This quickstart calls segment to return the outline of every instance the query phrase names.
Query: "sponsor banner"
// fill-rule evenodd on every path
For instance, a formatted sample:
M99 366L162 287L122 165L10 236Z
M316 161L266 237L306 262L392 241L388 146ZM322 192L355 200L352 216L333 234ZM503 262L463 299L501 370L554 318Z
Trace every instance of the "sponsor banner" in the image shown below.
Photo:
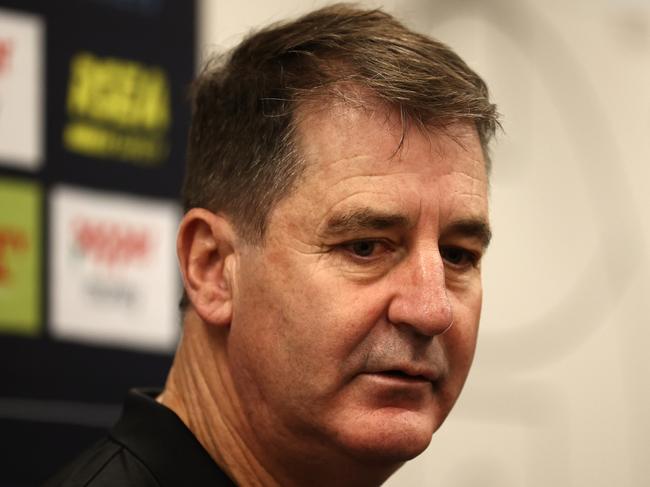
M103 57L87 51L81 51L74 54L71 59L66 104L67 121L63 130L63 146L70 152L97 158L108 159L145 165L159 165L166 160L169 152L170 100L170 83L165 71L159 66L152 66L133 60L114 57Z
M48 20L48 37L57 40L47 44L48 114L48 171L64 184L99 187L110 191L131 192L156 197L177 198L182 180L189 118L188 89L194 74L194 41L193 28L194 2L149 1L85 0L81 2L63 2L56 7L57 14Z
M36 184L2 178L0 182L0 332L14 332L23 334L34 335L39 332L41 317L41 298L40 293L41 285L41 190Z
M0 8L0 164L30 170L38 169L43 159L43 51L43 23L38 16Z
M57 338L77 340L97 344L122 346L164 351L173 350L179 330L178 304L180 293L180 284L175 257L175 236L180 213L176 204L115 194L100 193L60 186L51 191L50 210L50 305L52 333Z

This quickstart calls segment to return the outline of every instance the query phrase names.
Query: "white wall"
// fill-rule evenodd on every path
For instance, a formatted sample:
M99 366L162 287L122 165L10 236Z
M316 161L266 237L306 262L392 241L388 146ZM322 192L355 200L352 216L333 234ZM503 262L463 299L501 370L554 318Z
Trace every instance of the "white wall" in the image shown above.
M426 452L389 479L388 486L436 485L448 487L569 486L638 486L650 484L649 440L650 434L650 361L645 354L650 341L649 222L650 138L650 0L587 0L535 2L531 0L384 1L385 8L416 28L450 44L486 78L503 115L505 133L495 146L492 185L492 214L495 237L484 267L486 300L477 360L461 400ZM201 48L233 45L248 28L302 12L327 2L202 0Z

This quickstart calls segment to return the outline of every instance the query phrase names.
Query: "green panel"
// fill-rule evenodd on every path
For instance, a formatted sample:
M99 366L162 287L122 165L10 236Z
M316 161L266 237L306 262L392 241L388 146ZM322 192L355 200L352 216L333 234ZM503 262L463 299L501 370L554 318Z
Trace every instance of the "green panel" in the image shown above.
M0 332L8 332L33 335L39 334L41 322L41 288L40 284L41 268L41 247L42 243L41 226L41 207L42 191L36 184L10 179L0 178Z

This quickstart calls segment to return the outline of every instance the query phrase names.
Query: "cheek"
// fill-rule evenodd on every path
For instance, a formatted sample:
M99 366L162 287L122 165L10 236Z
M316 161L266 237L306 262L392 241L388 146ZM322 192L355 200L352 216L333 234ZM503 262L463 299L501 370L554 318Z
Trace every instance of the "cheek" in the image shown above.
M385 316L387 305L386 290L381 286L355 283L339 272L325 272L314 274L302 281L302 287L305 291L303 306L308 310L311 322L317 324L320 329L316 331L336 349L343 353L352 353L366 338L377 324Z
M333 294L332 286L327 286L304 264L298 265L285 257L270 255L269 259L242 267L238 298L234 309L230 337L233 358L244 363L238 365L254 370L257 375L269 375L275 381L290 377L294 381L303 382L323 368L323 362L335 355L333 341L341 317L337 314L338 300Z
M450 365L450 371L455 375L465 375L468 371L474 356L477 334L477 327L472 325L462 326L458 323L454 323L454 327L451 329L442 337L444 342Z
M462 386L473 360L477 339L482 300L482 293L479 286L474 292L468 293L456 300L452 304L454 312L454 325L442 338L447 352L453 380Z
M383 312L378 291L351 283L334 270L313 265L310 272L293 273L288 283L299 283L293 287L284 287L285 294L276 298L284 303L279 345L284 347L284 363L297 382L301 384L306 394L328 397L335 394L340 388L366 360L372 346L371 335Z

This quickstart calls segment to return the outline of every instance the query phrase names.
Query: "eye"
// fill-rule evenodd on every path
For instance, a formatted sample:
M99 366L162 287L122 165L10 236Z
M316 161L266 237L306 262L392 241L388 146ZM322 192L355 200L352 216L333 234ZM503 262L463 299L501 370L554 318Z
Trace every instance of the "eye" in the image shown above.
M448 246L448 247L440 247L440 254L445 261L455 267L460 268L464 268L477 265L480 259L480 257L473 252L459 247Z
M379 256L384 253L389 252L391 248L388 243L378 240L357 240L355 241L346 243L341 245L342 248L353 257L365 260L370 260Z
M372 255L377 243L373 241L358 241L350 244L350 250L356 255L362 257L368 257Z

